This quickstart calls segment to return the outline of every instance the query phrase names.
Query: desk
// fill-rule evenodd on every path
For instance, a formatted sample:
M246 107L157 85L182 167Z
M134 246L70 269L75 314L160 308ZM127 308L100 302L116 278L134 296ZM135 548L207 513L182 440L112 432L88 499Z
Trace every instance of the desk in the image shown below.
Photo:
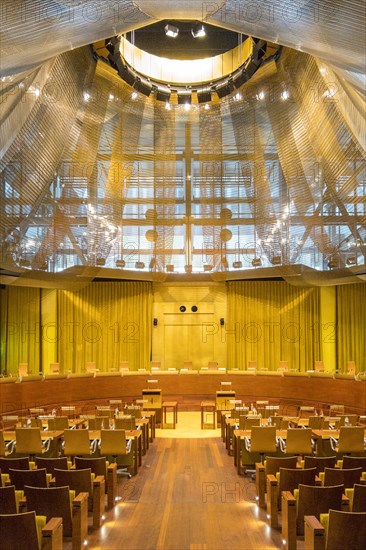
M213 429L215 429L216 425L215 418L216 410L216 406L215 402L211 401L202 401L201 404L201 429L204 429L206 427ZM204 415L211 414L213 415L212 422L205 422L205 420Z
M162 430L164 428L164 424L166 424L166 419L167 409L172 409L173 417L173 428L174 430L178 421L178 405L177 401L168 402L167 400L167 402L163 402L162 407L162 417L163 415L161 426Z
M156 428L156 412L154 411L148 411L144 410L143 413L143 417L145 417L149 420L150 432L150 440L151 444L153 442L155 438Z

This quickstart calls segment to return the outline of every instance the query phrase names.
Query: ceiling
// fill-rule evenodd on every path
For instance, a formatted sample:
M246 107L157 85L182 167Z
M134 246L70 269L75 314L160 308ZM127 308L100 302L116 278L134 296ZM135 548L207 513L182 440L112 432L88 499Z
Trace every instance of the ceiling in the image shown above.
M228 280L233 278L286 277L294 284L335 284L365 280L366 203L364 91L365 53L365 16L362 1L302 2L257 3L232 1L202 4L196 2L140 1L109 2L71 1L45 0L41 14L31 2L25 17L21 17L21 2L5 0L1 48L1 90L0 211L2 284L31 280L47 285L55 276L66 288L73 280L83 284L95 277L162 279L166 278ZM248 83L221 100L215 97L208 108L196 105L189 111L175 104L169 112L151 96L132 96L133 91L108 65L91 57L87 44L135 29L135 43L149 43L156 52L166 50L165 37L150 31L162 28L167 20L179 22L186 41L192 20L203 20L217 27L215 38L203 52L225 49L238 32L286 45L280 60L267 62ZM172 41L178 46L174 56L182 54L182 43Z

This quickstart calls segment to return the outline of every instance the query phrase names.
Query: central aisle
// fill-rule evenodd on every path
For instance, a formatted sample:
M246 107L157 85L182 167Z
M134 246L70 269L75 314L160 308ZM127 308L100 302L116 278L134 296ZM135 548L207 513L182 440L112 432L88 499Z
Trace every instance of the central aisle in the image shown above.
M221 438L162 438L158 435L150 447L137 476L131 479L121 478L119 482L119 503L110 511L106 512L106 519L102 528L89 534L87 547L95 549L125 550L241 550L281 548L281 535L279 531L271 531L265 521L265 511L259 510L255 503L255 486L252 479L238 476L233 464L233 458L228 456ZM178 419L183 431L183 414ZM173 430L158 430L165 433Z

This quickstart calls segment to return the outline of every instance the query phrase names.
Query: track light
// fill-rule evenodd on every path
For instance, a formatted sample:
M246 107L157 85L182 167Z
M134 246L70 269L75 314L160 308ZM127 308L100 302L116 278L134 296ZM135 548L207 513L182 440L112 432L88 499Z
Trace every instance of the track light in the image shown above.
M242 268L242 262L240 261L235 261L236 262L233 262L232 266L234 267L232 268L238 269Z
M144 269L145 265L144 262L140 261L137 261L135 264L135 268L138 269Z
M254 267L258 267L262 266L262 263L261 258L254 258L252 261L252 266Z
M178 104L182 105L190 105L192 101L192 96L190 91L185 91L181 92L178 92Z
M106 260L105 258L97 258L96 261L96 266L105 266Z
M169 88L167 87L158 87L155 92L155 96L157 100L162 101L166 102L165 103L169 102L171 94L171 92Z
M332 269L334 268L338 268L339 266L339 260L336 258L330 258L328 262L328 268Z
M210 102L212 98L211 91L209 88L204 88L200 90L197 90L197 95L198 103L200 104Z
M164 29L166 36L170 37L175 38L178 36L179 32L179 28L171 24L167 24L164 28Z
M194 25L193 24L191 31L193 37L196 38L201 38L206 36L206 32L203 23L199 23Z
M152 85L146 80L139 77L138 76L134 84L134 88L141 93L149 97L152 91Z
M123 268L125 267L125 260L121 259L117 259L115 263L116 267Z

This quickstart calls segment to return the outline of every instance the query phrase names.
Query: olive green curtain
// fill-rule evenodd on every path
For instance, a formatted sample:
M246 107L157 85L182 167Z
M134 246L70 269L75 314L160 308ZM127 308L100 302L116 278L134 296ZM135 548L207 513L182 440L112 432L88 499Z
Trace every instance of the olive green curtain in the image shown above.
M339 370L343 372L347 370L347 361L355 361L356 367L356 372L366 372L366 285L362 283L361 284L337 286L337 342L338 364Z
M41 330L40 313L41 309L40 300L40 289L36 288L20 287L14 287L8 286L0 291L0 296L1 304L0 308L1 322L1 374L17 374L20 363L28 363L28 373L37 374L41 369Z
M228 283L228 322L226 328L228 363L229 368L247 369L249 361L255 361L258 369L278 370L280 361L288 361L289 368L304 371L313 368L314 361L321 358L319 313L320 307L319 288L298 288L281 281L239 281Z
M86 362L94 362L97 369L101 371L108 371L112 369L119 369L120 361L128 361L130 370L136 370L141 367L148 368L150 360L152 313L152 290L151 283L145 282L101 282L92 284L79 292L69 291L58 291L58 338L60 370L64 372L84 372Z

